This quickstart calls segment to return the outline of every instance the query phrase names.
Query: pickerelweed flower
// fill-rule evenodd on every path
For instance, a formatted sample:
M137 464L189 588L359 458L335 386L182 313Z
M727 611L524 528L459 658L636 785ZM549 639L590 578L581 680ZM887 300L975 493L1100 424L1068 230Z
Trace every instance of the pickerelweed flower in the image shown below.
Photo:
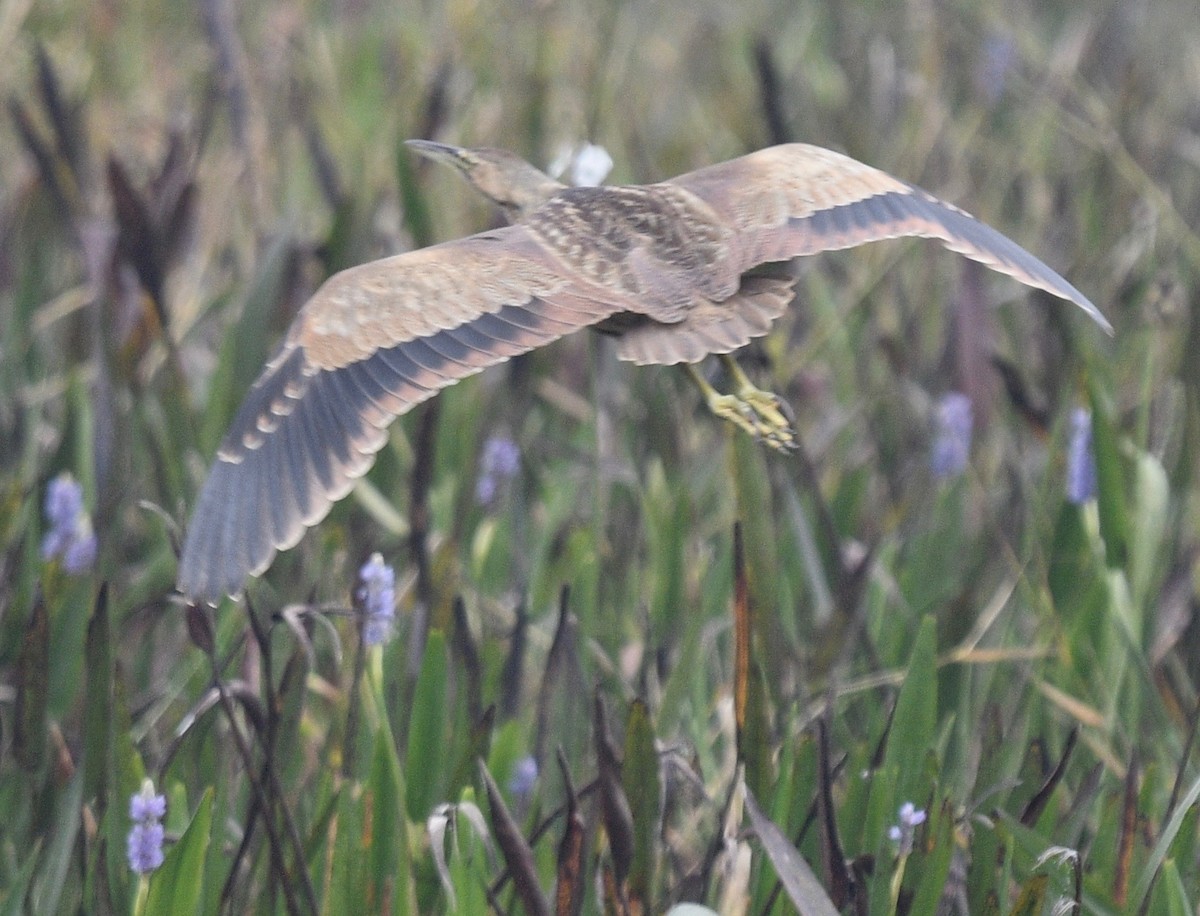
M486 440L480 462L480 474L476 484L476 499L482 505L490 505L495 499L503 485L516 476L520 467L520 449L512 439L502 436L492 436Z
M513 771L508 783L508 788L511 794L522 803L526 803L529 799L537 780L539 774L536 759L531 755L526 755L518 760L514 766Z
M970 452L973 421L972 405L969 396L959 392L951 392L944 395L938 402L936 414L936 429L930 457L931 469L934 476L940 480L961 475L967 467Z
M897 847L899 856L906 857L912 851L916 828L926 820L926 812L921 809L917 809L912 802L905 802L900 808L898 814L898 823L889 828L888 837Z
M62 472L48 484L45 497L44 510L51 529L44 536L41 547L41 554L44 561L60 561L64 570L71 575L77 575L86 571L94 563L97 552L97 543L90 518L84 508L82 487L69 472Z
M161 821L166 812L166 801L163 795L155 793L152 781L145 779L140 792L133 795L130 802L130 816L133 823L127 839L127 854L130 867L135 873L144 875L160 867L164 860L163 846L164 830Z
M580 187L595 187L600 185L611 171L613 164L612 157L604 147L586 141L575 145L563 144L547 170L552 177L563 179L566 183Z
M1068 446L1066 466L1066 496L1068 501L1077 506L1095 498L1097 489L1097 472L1092 443L1092 421L1090 411L1079 407L1071 413L1071 431Z
M361 584L356 594L365 617L363 639L367 646L379 645L388 640L392 634L395 615L395 574L393 568L385 563L380 553L375 552L361 568L359 573Z

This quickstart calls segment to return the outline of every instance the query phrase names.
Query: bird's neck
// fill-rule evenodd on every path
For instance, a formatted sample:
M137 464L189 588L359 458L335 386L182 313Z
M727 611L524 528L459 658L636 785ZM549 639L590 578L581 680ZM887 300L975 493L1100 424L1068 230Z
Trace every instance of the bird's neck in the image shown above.
M509 200L502 204L507 216L514 222L520 222L526 219L537 209L566 188L566 186L533 167L529 166L515 175L509 189Z

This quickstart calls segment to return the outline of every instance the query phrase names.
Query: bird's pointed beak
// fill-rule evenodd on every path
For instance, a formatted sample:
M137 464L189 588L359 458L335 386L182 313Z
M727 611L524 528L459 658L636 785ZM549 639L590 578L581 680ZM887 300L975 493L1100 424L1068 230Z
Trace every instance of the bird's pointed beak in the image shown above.
M464 163L464 150L459 147L422 139L410 139L405 141L405 145L422 156L437 161L462 167Z

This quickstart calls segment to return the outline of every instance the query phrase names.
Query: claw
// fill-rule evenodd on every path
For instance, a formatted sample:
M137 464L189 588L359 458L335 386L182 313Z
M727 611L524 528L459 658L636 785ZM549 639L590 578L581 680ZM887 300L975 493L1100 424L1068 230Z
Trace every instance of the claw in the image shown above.
M753 410L757 419L757 425L763 430L761 437L767 444L781 452L794 450L798 444L794 427L794 415L790 406L774 393L760 389L753 384L733 357L727 354L720 357L736 386L736 396Z
M737 394L719 394L690 364L687 368L704 395L709 408L715 415L731 422L755 439L780 452L795 450L798 444L794 429L791 408L775 394L754 387L734 362L732 374L738 386Z

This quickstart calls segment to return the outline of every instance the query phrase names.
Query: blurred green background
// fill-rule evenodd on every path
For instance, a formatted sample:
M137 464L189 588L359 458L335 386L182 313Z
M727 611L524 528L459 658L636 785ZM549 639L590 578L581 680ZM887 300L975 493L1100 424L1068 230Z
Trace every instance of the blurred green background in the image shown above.
M1195 913L1197 904L1197 526L1200 342L1192 316L1200 261L1200 20L1193 0L1110 2L444 3L11 0L0 5L0 87L9 106L0 124L0 910L7 912L427 912L537 909L528 894L591 912L660 912L686 899L726 912L791 912L799 903L768 843L740 834L735 769L840 910L873 912L1049 912L1066 900L1090 912ZM298 307L327 275L351 264L481 230L500 218L455 177L414 160L401 142L411 136L514 149L541 167L583 140L604 145L616 162L609 182L649 182L789 139L837 148L966 208L1044 259L1086 293L1117 327L1111 340L1073 309L923 243L891 242L805 260L793 308L745 359L753 377L794 406L803 452L769 453L710 416L681 372L617 364L608 341L583 333L457 386L398 422L371 475L238 603L190 613L173 594L176 549L197 489L233 411ZM46 486L64 470L80 481L99 547L95 564L78 576L41 556ZM362 651L352 597L359 567L376 550L396 569L400 614L392 642ZM130 797L147 775L168 798L166 866L140 881L124 861ZM975 428L967 471L946 480L930 472L939 398L955 390L972 397ZM1064 497L1071 413L1091 411L1098 497L1076 506ZM476 491L486 442L514 441L521 467L487 502ZM511 857L475 759L484 759L532 853L523 867ZM736 665L734 522L743 534L750 666ZM579 790L581 877L572 885L561 807ZM909 853L886 836L906 800L929 813Z

